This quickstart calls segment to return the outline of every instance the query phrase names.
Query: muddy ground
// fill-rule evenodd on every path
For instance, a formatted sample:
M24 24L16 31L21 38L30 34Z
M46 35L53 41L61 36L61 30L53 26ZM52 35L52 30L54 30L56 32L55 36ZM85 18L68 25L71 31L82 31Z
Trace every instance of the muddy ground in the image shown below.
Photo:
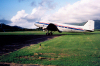
M56 37L61 36L59 35L48 36L44 35L1 35L0 38L0 55L5 55L9 53L10 52L16 51L17 50L23 47L28 46L35 44L39 44L37 43L42 42L53 38Z
M60 35L47 36L45 35L1 35L0 38L0 57L1 55L5 55L9 54L9 53L17 50L23 48L23 47L32 45L37 44L40 42L41 42L52 39L53 38L60 36ZM41 66L41 65L27 64L22 64L8 63L4 63L0 62L0 66ZM43 64L42 66L44 66Z

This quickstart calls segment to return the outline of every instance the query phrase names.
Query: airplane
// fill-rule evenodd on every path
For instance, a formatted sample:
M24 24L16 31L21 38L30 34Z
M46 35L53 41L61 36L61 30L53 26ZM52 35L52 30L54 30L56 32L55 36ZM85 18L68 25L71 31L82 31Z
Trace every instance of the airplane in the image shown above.
M88 20L88 22L83 26L79 26L66 24L60 23L54 23L40 22L36 22L35 25L36 26L42 29L47 31L46 35L53 35L52 31L58 31L59 33L64 32L93 32L94 30L94 21L92 20ZM49 32L50 31L52 32Z

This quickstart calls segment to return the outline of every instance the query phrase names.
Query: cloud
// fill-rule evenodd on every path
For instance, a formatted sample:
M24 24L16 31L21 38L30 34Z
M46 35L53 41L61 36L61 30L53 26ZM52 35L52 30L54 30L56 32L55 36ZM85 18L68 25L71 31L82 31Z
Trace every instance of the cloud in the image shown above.
M75 3L71 5L72 4L68 4L60 8L59 9L57 12L51 13L49 12L52 11L56 8L56 4L52 2L54 1L52 0L43 0L39 3L38 3L37 7L36 7L32 10L31 14L27 14L25 11L25 10L18 11L16 15L11 18L12 24L13 25L17 25L27 28L35 28L34 23L35 22L39 21L50 22L65 23L73 23L77 22L78 23L82 22L86 22L86 21L91 19L94 20L98 20L96 19L100 20L100 11L99 13L100 9L100 0L81 0L77 2L75 2ZM34 3L34 0L33 3L30 4L36 5Z
M25 10L20 10L22 11L18 11L16 15L12 17L11 21L13 22L17 22L23 20L20 18L23 18L28 15L27 13L26 15Z
M56 7L56 3L53 3L53 0L42 0L39 4L40 6L45 7L46 6L50 9L54 9Z
M99 5L100 0L82 0L80 1L79 1L71 5L72 4L69 4L61 8L55 13L52 15L51 15L49 20L57 22L70 23L75 22L73 23L78 22L83 22L88 20L91 19L93 20L100 19L100 3Z
M11 18L12 24L11 22L12 27L14 25L20 26L26 28L35 28L33 27L34 23L30 23L28 20L28 19L32 19L31 15L30 15L26 13L25 14L25 10L20 10L22 11L18 11L16 15ZM29 16L30 16L30 17L29 18Z
M40 7L36 8L33 9L31 14L29 14L25 13L25 10L18 11L16 15L11 18L11 21L14 22L10 25L17 25L27 28L34 28L36 27L32 25L34 25L34 22L40 21L43 16L45 16L46 8Z
M31 6L36 6L36 2L34 0L32 3L31 1Z
M31 14L28 14L25 12L25 10L18 11L17 14L11 18L11 21L14 22L11 25L18 25L18 26L26 27L26 28L35 28L35 26L34 26L34 22L41 21L41 19L43 19L43 17L45 17L47 13L47 11L51 10L52 8L54 8L54 6L51 6L51 4L50 3L53 3L50 0L44 0L41 2L41 5L39 4L40 5L32 10ZM50 3L47 2L50 2ZM48 5L48 4L50 4ZM47 6L46 5L47 5ZM50 5L50 6L49 6ZM48 6L48 7L47 6Z
M24 1L26 0L17 0L20 2Z
M1 19L0 19L0 23L9 24L13 23L9 20Z

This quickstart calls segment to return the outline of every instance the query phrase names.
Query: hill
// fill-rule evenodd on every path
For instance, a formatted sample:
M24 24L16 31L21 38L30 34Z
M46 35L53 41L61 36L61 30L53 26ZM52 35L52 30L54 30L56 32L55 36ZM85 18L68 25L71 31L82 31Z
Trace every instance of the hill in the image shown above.
M100 29L100 20L94 20L95 22L95 29Z
M1 23L0 26L0 32L11 31L16 31L26 29L18 26L10 26L3 23Z
M35 31L39 29L31 29L25 28L18 26L10 26L3 23L1 23L0 26L0 32L4 32L15 31Z

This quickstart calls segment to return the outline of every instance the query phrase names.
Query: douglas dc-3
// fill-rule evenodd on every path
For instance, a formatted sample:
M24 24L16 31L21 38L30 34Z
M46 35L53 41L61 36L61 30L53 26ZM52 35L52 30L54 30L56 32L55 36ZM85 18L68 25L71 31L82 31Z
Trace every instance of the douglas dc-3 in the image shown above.
M40 22L36 22L35 25L40 28L47 31L46 35L52 35L53 34L52 31L57 31L61 33L62 32L93 32L94 30L94 21L92 20L88 20L88 22L83 26L78 26L65 24L59 23L52 23ZM49 32L50 31L52 32Z

